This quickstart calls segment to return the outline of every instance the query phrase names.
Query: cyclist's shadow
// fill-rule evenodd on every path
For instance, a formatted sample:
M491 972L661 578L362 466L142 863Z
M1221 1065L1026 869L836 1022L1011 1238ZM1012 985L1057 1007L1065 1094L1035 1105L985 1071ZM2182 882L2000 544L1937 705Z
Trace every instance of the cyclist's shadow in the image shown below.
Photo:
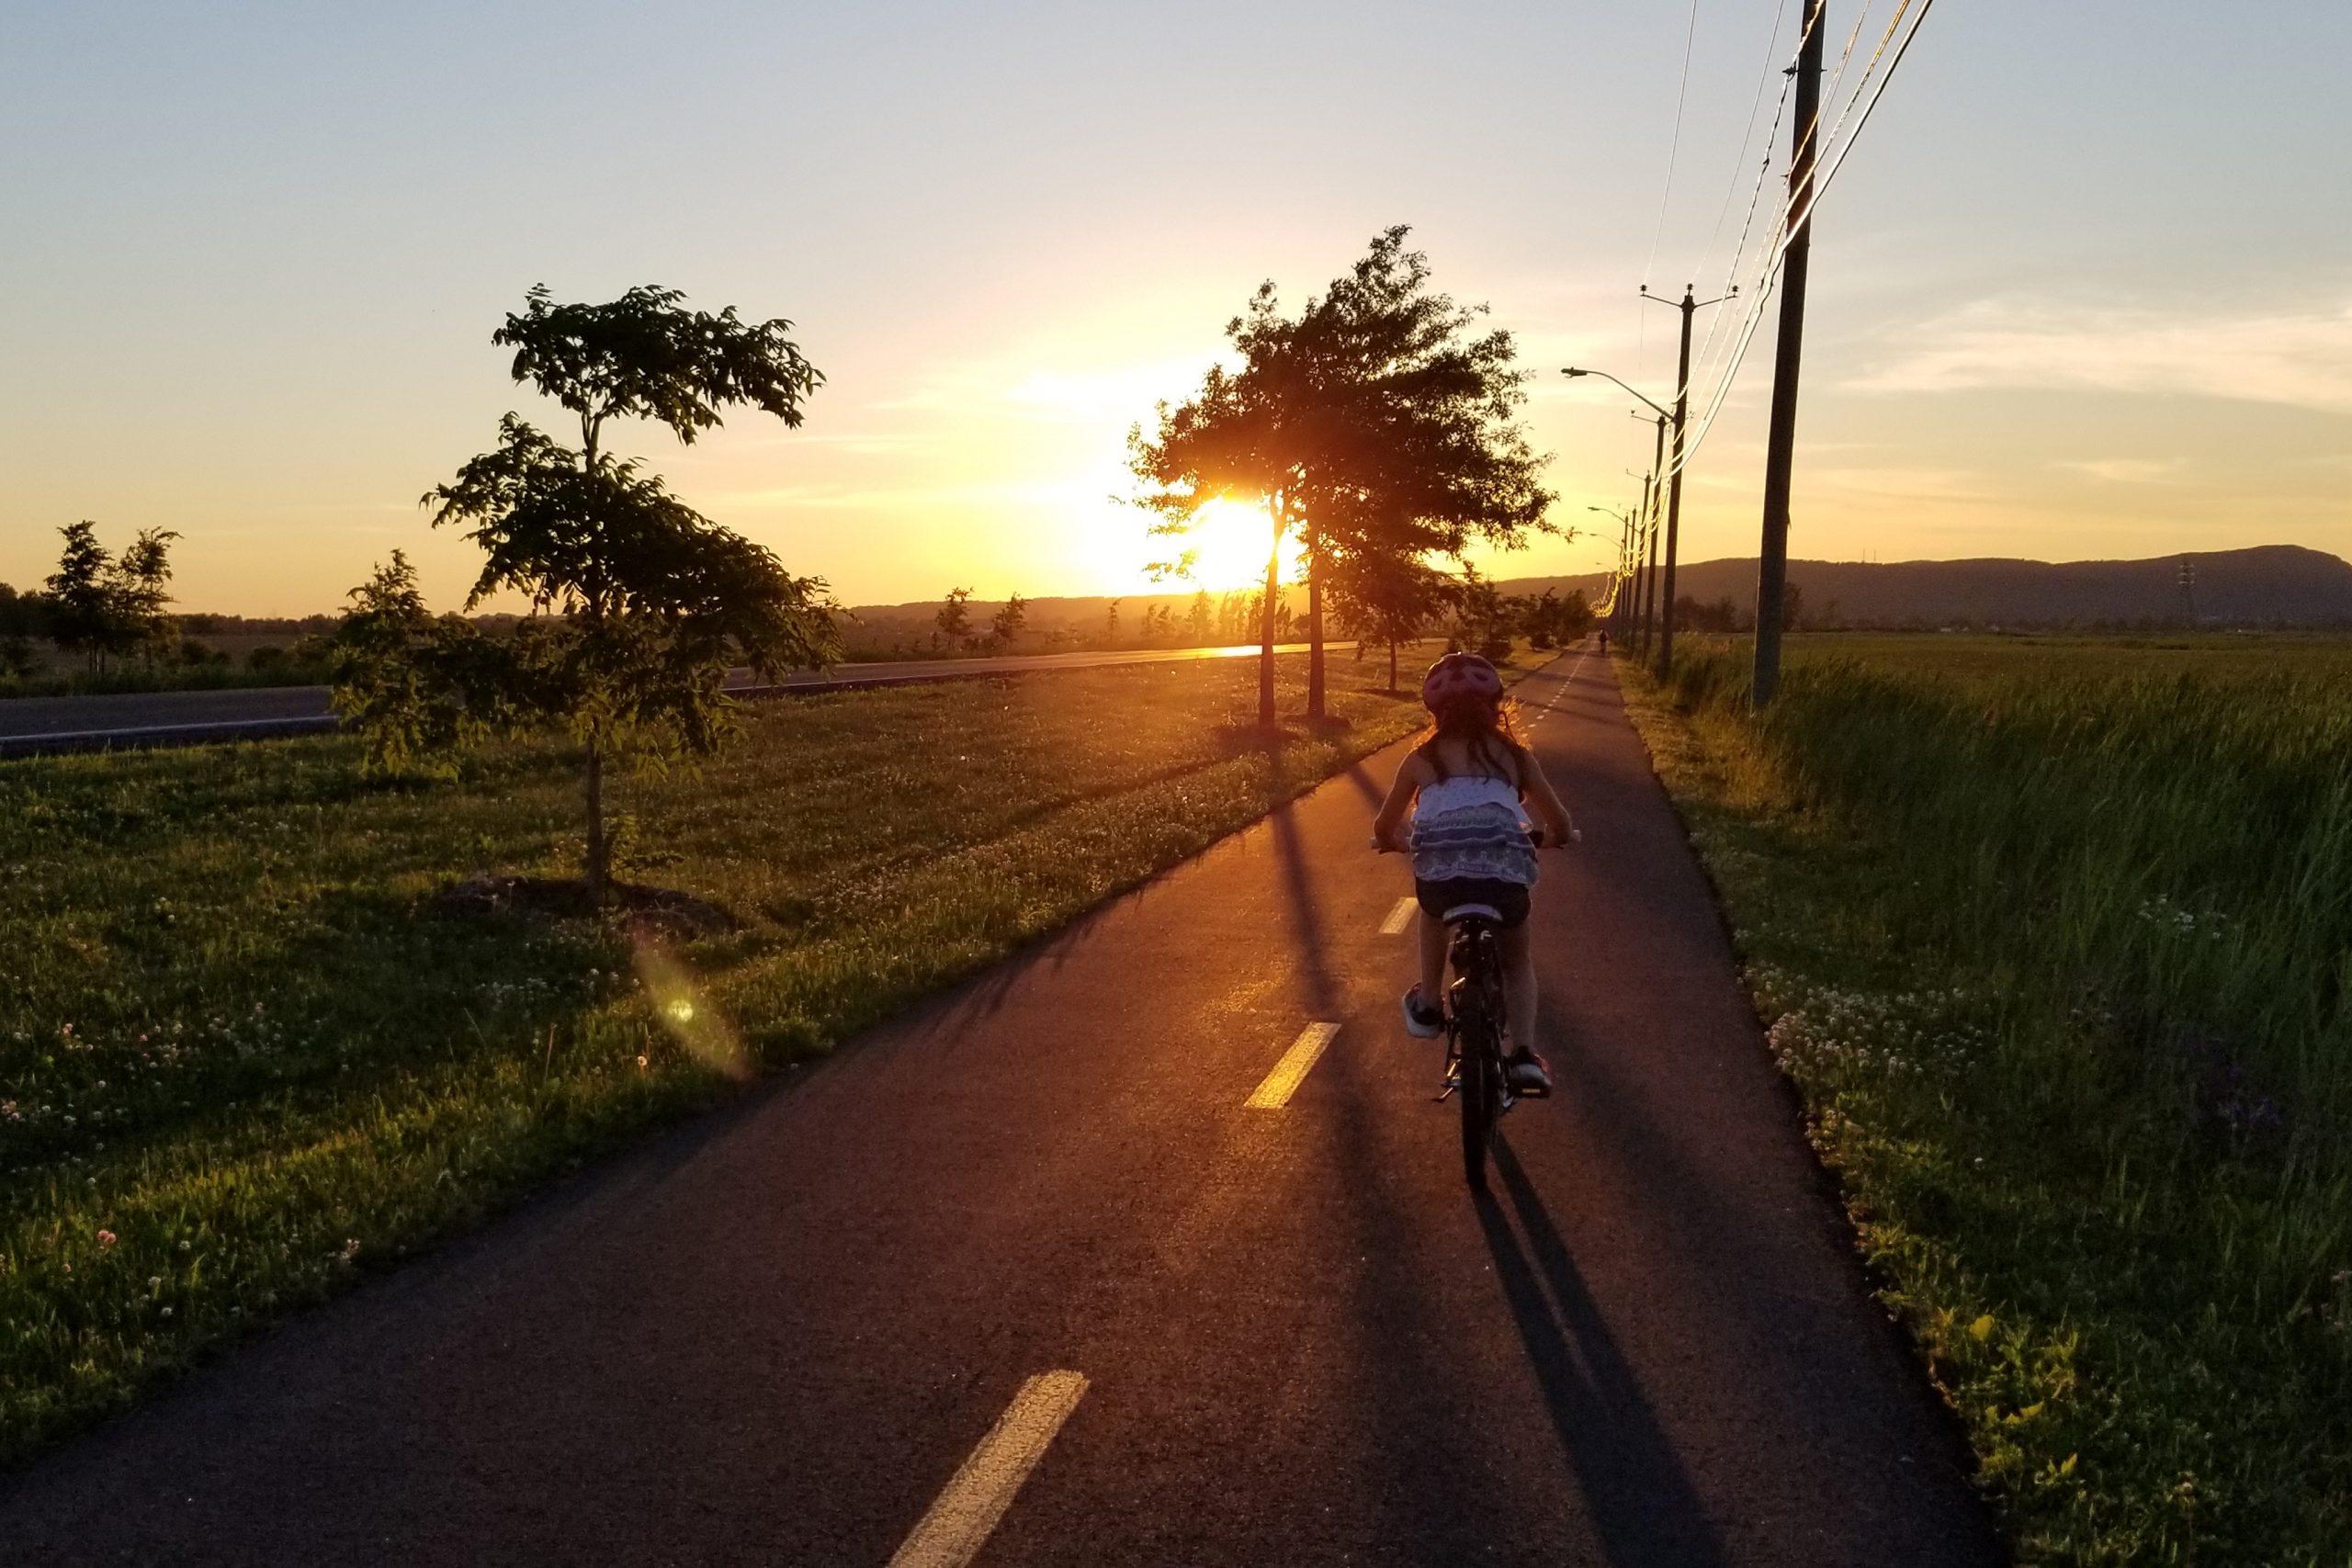
M1705 1516L1704 1504L1606 1326L1542 1200L1505 1140L1498 1136L1491 1153L1527 1240L1523 1249L1498 1200L1487 1192L1475 1195L1479 1222L1551 1416L1580 1483L1591 1522L1611 1563L1621 1568L1671 1564L1710 1568L1728 1562L1723 1544Z

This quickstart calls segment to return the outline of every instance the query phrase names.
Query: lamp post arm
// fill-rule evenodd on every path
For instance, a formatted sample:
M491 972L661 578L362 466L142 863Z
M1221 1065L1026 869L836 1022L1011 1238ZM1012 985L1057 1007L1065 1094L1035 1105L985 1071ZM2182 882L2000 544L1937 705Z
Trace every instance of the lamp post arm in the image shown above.
M1562 374L1571 378L1596 376L1611 381L1651 409L1662 418L1672 419L1671 412L1607 371L1577 367L1564 367Z

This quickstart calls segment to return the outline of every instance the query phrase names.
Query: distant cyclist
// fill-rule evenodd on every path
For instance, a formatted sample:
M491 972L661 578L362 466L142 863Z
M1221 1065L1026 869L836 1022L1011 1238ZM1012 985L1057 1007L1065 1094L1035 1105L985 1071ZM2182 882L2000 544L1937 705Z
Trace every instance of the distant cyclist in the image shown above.
M1410 847L1419 907L1419 979L1402 998L1407 1028L1415 1037L1436 1037L1444 1030L1441 1002L1448 942L1442 914L1465 903L1487 904L1500 912L1507 1028L1513 1048L1509 1060L1514 1083L1549 1089L1549 1066L1532 1048L1538 998L1526 923L1538 867L1526 819L1531 813L1553 845L1566 845L1573 831L1569 815L1532 754L1514 732L1498 673L1487 658L1458 651L1442 657L1427 673L1421 695L1434 720L1420 745L1406 759L1374 822L1374 843L1390 850ZM1412 819L1408 846L1396 837L1409 812Z

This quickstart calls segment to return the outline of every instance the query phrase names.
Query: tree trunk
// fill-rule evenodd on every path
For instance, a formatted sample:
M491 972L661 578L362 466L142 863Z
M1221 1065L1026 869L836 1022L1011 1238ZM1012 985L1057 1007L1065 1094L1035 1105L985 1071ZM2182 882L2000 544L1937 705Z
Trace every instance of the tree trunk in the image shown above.
M1265 593L1261 610L1261 654L1260 672L1260 726L1271 729L1276 724L1273 655L1276 599L1279 592L1280 545L1284 524L1278 504L1272 511L1273 522Z
M585 880L592 906L601 908L605 902L607 870L607 848L602 818L602 760L600 737L592 734L587 746L585 786L585 801L587 817Z
M1388 676L1387 688L1393 694L1397 689L1397 645L1393 637L1388 644Z
M1312 720L1321 720L1326 715L1325 684L1325 663L1322 605L1323 559L1318 539L1308 553L1308 607L1310 661L1306 716Z

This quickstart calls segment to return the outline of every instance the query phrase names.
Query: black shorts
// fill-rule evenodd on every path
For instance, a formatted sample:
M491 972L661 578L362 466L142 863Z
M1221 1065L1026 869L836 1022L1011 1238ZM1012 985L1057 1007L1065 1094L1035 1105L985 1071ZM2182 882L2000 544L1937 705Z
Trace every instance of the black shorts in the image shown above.
M1485 904L1499 911L1504 928L1514 928L1526 922L1531 908L1531 889L1525 885L1491 878L1454 878L1440 881L1415 880L1415 887L1419 908L1433 918L1442 919L1448 910L1467 904Z

